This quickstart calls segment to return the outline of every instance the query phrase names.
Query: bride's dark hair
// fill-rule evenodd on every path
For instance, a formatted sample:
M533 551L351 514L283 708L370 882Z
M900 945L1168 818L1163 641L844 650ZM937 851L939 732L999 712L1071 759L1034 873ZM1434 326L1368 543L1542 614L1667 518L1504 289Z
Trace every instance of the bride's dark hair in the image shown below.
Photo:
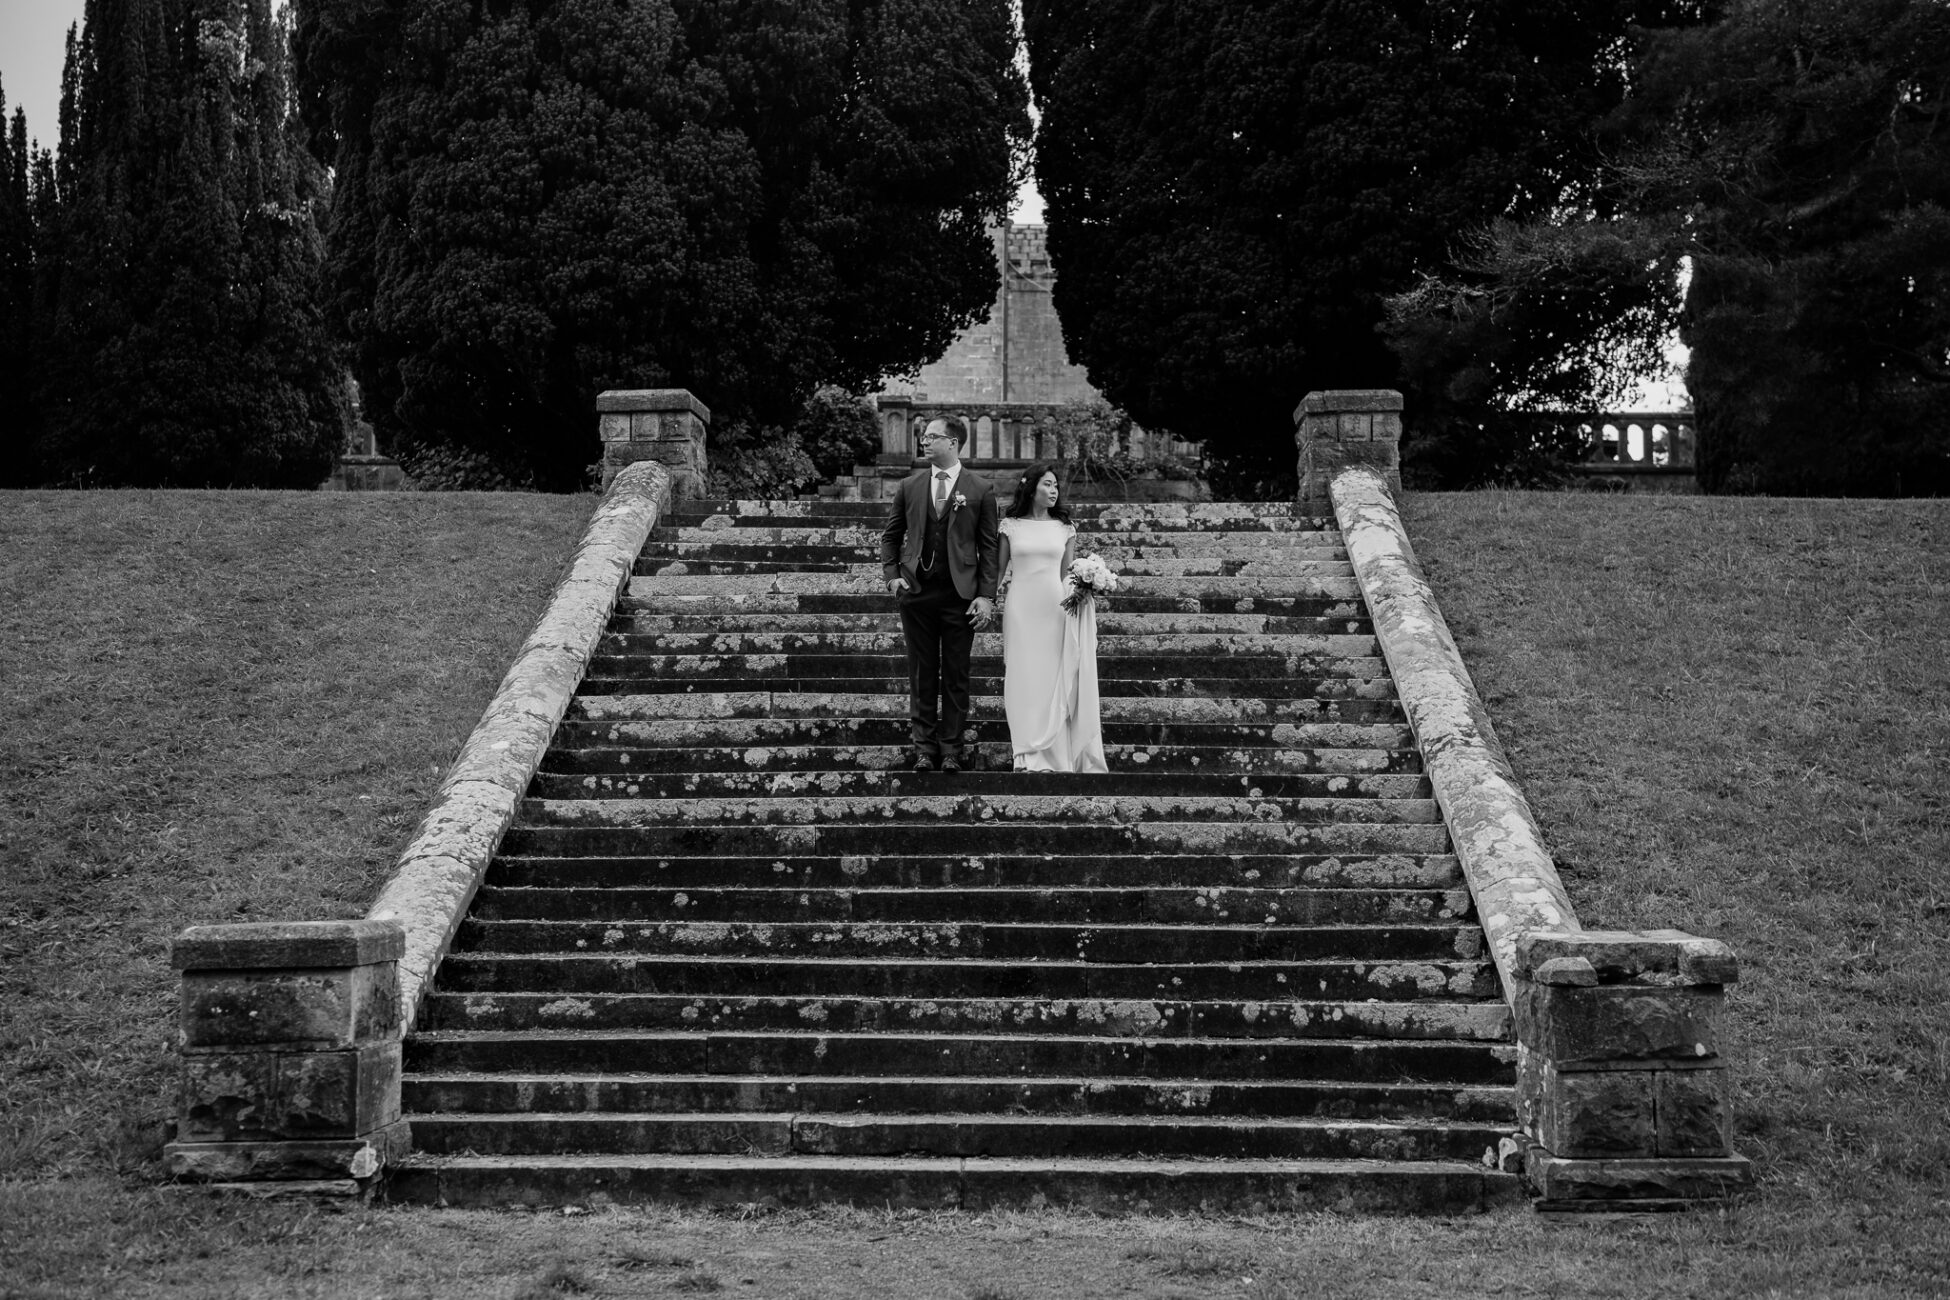
M1022 474L1007 512L1006 517L1029 517L1036 486L1046 474L1056 476L1059 489L1057 504L1049 511L1051 517L1066 523L1072 523L1067 506L1067 486L1064 475L1055 462L1037 462L1029 466Z

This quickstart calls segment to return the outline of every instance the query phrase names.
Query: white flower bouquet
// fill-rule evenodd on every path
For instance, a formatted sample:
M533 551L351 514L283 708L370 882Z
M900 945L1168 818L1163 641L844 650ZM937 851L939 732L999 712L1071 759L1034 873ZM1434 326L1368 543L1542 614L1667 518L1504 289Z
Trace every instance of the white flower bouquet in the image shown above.
M1107 596L1118 589L1119 582L1117 576L1099 556L1091 555L1075 559L1069 569L1071 589L1060 604L1064 611L1075 614L1087 601L1107 604Z

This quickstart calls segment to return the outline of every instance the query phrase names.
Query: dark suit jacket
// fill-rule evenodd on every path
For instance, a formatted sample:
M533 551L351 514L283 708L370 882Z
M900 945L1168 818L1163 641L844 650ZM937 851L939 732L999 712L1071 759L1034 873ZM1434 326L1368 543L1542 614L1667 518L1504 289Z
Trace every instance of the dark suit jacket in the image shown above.
M950 498L946 552L949 571L959 594L965 599L994 598L999 580L999 505L991 484L963 466L953 492L966 500L963 505ZM882 536L881 553L884 580L903 577L912 589L919 589L918 567L931 514L930 493L933 469L932 465L902 481L896 492Z

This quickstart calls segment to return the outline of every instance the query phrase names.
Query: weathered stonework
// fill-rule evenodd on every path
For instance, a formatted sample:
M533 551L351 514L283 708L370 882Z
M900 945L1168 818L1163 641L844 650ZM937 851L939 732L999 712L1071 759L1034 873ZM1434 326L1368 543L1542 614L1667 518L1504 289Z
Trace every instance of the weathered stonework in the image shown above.
M1307 393L1294 414L1298 455L1299 509L1305 515L1328 515L1334 511L1330 485L1343 470L1362 465L1375 471L1393 492L1401 492L1399 445L1402 431L1402 395L1393 390L1345 390Z
M1749 1163L1731 1152L1726 1062L1720 1053L1723 986L1737 979L1737 960L1725 944L1675 931L1584 931L1579 925L1536 823L1403 530L1391 483L1377 465L1342 467L1328 482L1330 499L1381 644L1513 1013L1518 1042L1518 1113L1524 1132L1525 1168L1544 1208L1663 1208L1730 1193L1752 1181Z
M610 390L597 395L599 433L603 446L603 485L607 490L622 468L648 460L664 465L669 475L669 494L677 501L705 496L708 486L707 438L711 412L686 389L653 389L649 390Z
M671 472L660 460L636 461L616 474L583 536L572 563L439 790L436 799L368 914L374 919L398 921L407 933L398 982L404 1021L409 1029L429 980L465 914L489 862L576 689L643 546L670 494Z
M178 1140L165 1149L171 1175L192 1181L308 1180L366 1181L410 1146L400 1107L401 1038L397 970L406 937L397 923L368 921L192 926L173 945L172 961L181 971L181 1101Z

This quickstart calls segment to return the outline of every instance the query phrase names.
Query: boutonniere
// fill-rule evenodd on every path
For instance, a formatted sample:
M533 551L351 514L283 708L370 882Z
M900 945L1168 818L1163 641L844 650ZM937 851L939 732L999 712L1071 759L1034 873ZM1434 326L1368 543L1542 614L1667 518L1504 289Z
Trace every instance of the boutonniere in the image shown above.
M967 505L967 499L964 493L957 491L953 497L953 508L959 508Z

